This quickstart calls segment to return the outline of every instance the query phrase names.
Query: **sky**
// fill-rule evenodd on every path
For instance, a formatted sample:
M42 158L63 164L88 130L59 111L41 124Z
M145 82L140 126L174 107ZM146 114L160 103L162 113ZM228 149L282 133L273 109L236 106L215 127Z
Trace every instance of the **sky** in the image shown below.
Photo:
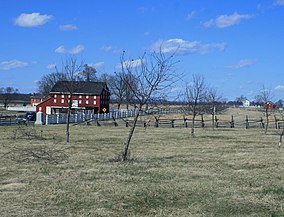
M228 100L233 100L242 95L251 100L264 88L271 89L275 100L284 99L284 81L283 77L284 61L284 0L170 0L106 0L102 1L94 0L0 0L0 87L12 86L23 93L32 93L37 91L37 83L42 77L55 71L54 67L62 65L63 61L72 56L96 68L99 74L106 73L112 74L117 71L121 55L124 50L128 58L135 60L144 54L154 52L162 45L162 52L166 55L170 55L175 51L175 59L179 62L176 66L177 73L183 75L182 81L172 89L173 94L179 94L186 83L190 83L193 74L198 74L204 76L206 83L217 90L222 97Z

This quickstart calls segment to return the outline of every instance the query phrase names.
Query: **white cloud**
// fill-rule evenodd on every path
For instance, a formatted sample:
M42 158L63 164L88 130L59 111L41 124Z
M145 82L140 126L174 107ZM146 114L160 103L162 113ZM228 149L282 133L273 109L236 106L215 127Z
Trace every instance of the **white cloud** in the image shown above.
M190 20L197 14L195 13L197 12L193 11L191 12L187 15L186 20Z
M46 67L49 69L55 69L56 65L57 64L50 64Z
M78 30L78 27L75 25L71 24L67 24L65 25L60 25L59 28L61 31L71 31Z
M151 46L151 50L157 52L161 51L163 53L173 53L181 55L192 54L197 53L204 54L209 52L210 51L215 50L219 50L221 51L225 49L225 43L220 43L204 44L198 41L188 41L181 39L177 38L175 39L171 39L164 41L158 41Z
M144 36L149 36L151 33L147 31L145 33L144 31Z
M90 66L96 69L100 68L106 63L102 62L98 62L93 64L87 64Z
M52 19L53 19L53 16L51 15L42 15L39 13L35 13L27 14L23 13L15 19L15 24L22 27L37 27L45 24Z
M238 69L250 66L255 64L255 61L247 59L243 59L245 60L240 60L239 63L232 65L226 66L226 68L234 69Z
M84 49L84 46L82 45L78 45L70 49L66 49L64 46L60 46L57 48L55 50L56 53L69 54L77 54L81 53Z
M143 62L143 59L134 59L130 60L127 60L122 63L117 64L116 68L121 68L123 66L125 68L135 68L141 66Z
M284 90L284 85L279 85L274 88L276 90Z
M212 19L203 23L203 26L207 28L211 27L224 28L238 24L242 21L240 20L244 20L253 18L253 16L245 14L239 14L236 12L231 15L222 15L218 17L214 20L215 19Z
M117 53L121 53L121 49L116 48L109 45L108 46L104 46L100 49L106 52Z
M277 5L279 5L284 6L284 0L276 0L275 3Z
M8 70L12 69L25 67L29 65L27 62L25 62L17 60L9 60L11 61L6 61L0 62L0 70Z

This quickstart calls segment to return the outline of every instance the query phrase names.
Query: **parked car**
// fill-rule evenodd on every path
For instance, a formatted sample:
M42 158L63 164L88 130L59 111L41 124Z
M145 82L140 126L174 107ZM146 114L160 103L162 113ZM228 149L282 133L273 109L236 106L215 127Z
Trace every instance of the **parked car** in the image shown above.
M36 121L36 112L27 112L25 116L28 121Z
M17 119L15 119L18 124L23 124L27 125L27 119L24 117L19 117L21 116L17 117L15 118Z

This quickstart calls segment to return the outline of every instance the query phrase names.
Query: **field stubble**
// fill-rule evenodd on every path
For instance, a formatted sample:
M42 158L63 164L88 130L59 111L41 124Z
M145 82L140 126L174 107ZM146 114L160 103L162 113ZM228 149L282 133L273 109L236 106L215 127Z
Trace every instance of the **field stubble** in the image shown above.
M41 137L28 137L23 133L15 138L15 132L19 127L2 127L0 133L1 138L0 145L0 210L1 216L176 216L284 216L284 157L283 150L277 148L278 142L277 130L271 129L267 135L260 129L218 129L214 131L210 129L197 129L195 138L190 138L190 129L182 128L137 128L130 148L132 153L133 161L126 163L114 161L121 151L129 129L124 127L102 127L77 125L71 128L71 143L67 146L64 141L65 125L50 125L36 128L23 126L21 132L28 130L36 131ZM21 160L21 150L34 149L40 146L44 151L53 146L53 150L63 151L69 157L63 160L51 161L47 159L28 160Z

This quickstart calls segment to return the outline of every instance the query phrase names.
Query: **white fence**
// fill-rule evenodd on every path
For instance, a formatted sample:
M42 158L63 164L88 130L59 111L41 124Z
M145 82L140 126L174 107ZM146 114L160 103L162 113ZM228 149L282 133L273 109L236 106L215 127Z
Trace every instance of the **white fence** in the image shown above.
M137 114L138 110L118 110L120 111L115 111L108 113L98 114L94 114L90 113L90 114L85 113L71 114L70 117L70 123L80 123L88 121L98 120L102 120L119 119L124 118L133 117ZM43 123L47 125L48 124L63 124L67 122L67 114L55 114L53 115L46 115L43 119ZM142 116L150 114L164 114L177 113L181 113L181 110L173 109L158 109L160 110L150 111L140 111L140 116Z

